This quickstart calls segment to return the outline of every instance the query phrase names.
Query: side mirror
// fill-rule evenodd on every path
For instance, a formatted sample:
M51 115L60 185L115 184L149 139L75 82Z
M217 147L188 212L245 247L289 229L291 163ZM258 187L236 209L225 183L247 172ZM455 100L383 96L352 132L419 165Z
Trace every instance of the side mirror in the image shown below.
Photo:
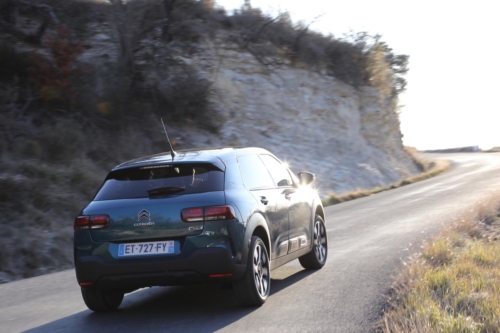
M308 185L312 183L315 179L315 174L308 172L299 172L298 175L298 177L301 183L301 185Z

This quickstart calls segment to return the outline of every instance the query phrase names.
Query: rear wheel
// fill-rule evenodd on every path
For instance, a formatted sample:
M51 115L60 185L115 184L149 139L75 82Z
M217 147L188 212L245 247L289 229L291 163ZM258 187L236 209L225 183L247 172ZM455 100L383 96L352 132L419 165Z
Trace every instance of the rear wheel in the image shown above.
M299 258L300 263L304 268L309 269L319 269L323 267L327 260L328 248L327 234L324 222L320 215L316 215L315 220L313 234L313 247L312 251L303 256Z
M95 312L106 312L116 310L122 302L124 296L124 292L119 290L106 290L94 288L81 288L83 299L85 303L89 309Z
M252 236L251 241L249 254L247 262L247 269L244 277L242 280L234 282L233 285L236 296L242 304L249 306L261 306L266 300L270 291L270 284L271 280L270 275L270 267L268 253L263 241L258 236Z

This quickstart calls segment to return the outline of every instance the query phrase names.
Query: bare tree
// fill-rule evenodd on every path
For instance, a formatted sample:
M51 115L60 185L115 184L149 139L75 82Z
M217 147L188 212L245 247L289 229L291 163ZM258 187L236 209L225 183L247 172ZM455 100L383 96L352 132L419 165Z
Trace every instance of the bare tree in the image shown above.
M40 43L41 40L47 28L51 25L59 25L60 22L53 9L53 8L45 4L37 4L22 0L2 0L0 3L0 29L17 37L23 40L34 43ZM31 15L41 19L41 23L34 33L27 33L18 28L17 23L20 11L22 13Z

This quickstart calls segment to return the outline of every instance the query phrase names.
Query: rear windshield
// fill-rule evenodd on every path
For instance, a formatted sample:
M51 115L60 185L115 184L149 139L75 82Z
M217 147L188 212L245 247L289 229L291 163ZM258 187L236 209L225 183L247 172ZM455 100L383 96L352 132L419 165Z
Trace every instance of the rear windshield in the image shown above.
M180 195L223 190L224 182L224 173L214 165L210 164L174 164L170 165L150 166L112 171L107 177L104 183L94 199L96 201L120 199L155 197L160 197L174 195Z

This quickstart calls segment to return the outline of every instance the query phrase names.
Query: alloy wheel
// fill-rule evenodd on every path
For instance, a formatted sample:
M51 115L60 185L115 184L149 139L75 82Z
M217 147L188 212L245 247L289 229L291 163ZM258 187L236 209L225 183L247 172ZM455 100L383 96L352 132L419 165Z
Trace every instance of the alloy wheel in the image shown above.
M255 284L257 291L261 298L265 298L269 292L270 278L269 271L269 263L266 251L261 244L257 244L254 251L253 258L253 269Z
M320 221L316 221L314 231L314 249L317 260L321 263L323 263L326 259L326 250L327 252L326 243L327 245L326 236L326 231L324 226Z

